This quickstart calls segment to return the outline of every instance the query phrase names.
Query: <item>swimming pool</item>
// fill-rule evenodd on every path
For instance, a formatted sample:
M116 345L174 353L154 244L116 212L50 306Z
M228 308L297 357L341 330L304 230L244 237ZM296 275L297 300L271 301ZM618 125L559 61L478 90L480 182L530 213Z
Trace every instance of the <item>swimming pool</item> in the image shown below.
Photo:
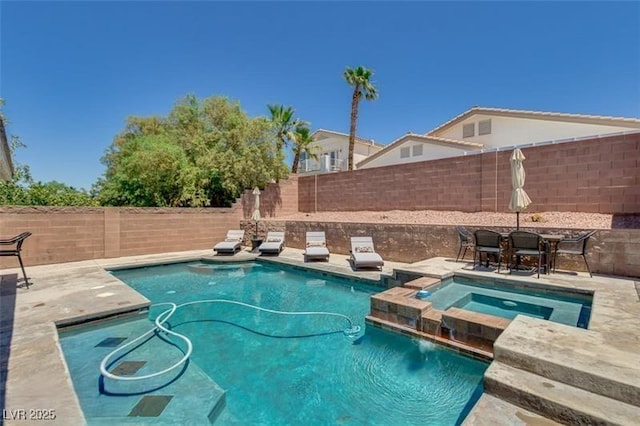
M433 290L431 295L427 300L431 301L433 308L443 310L454 307L511 319L520 314L552 321L581 328L587 328L590 317L593 295L589 293L570 292L565 290L554 289L549 286L508 282L481 282L461 277L455 277L454 279L445 281Z
M343 317L313 316L287 317L236 305L209 303L192 305L179 310L169 321L172 330L189 337L193 344L193 355L184 369L141 382L119 382L100 378L98 365L117 343L129 341L150 328L152 324L145 315L61 332L61 343L76 391L89 424L140 422L139 414L155 416L142 419L147 423L286 424L418 424L451 425L459 422L481 393L482 375L489 364L434 345L371 327L355 340L342 333L347 324ZM380 290L354 281L255 262L243 264L208 265L182 264L118 271L112 273L154 302L187 302L205 299L224 299L241 301L266 308L287 311L328 311L347 315L364 329L364 318L369 312L369 295ZM123 374L145 375L166 368L182 356L179 342L168 343L156 335L108 367ZM150 316L155 317L160 311L152 307Z

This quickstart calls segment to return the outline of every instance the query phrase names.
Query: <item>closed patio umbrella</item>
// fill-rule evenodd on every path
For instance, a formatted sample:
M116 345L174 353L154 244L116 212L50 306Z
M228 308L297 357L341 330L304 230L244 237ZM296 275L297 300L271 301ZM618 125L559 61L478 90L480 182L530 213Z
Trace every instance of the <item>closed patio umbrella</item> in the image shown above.
M517 218L517 229L519 229L519 215L522 210L526 209L531 202L531 200L523 188L525 181L525 172L523 164L525 157L520 149L515 148L510 159L511 167L512 188L513 188L509 205L509 209L516 212Z
M254 239L258 239L258 222L261 218L260 211L260 191L258 187L255 187L252 193L254 196L254 205L253 212L251 218L252 221L253 219L256 223L256 231Z
M252 193L254 196L254 205L253 212L251 218L251 220L258 221L261 219L260 212L260 199L259 197L261 192L260 191L258 187L255 187Z

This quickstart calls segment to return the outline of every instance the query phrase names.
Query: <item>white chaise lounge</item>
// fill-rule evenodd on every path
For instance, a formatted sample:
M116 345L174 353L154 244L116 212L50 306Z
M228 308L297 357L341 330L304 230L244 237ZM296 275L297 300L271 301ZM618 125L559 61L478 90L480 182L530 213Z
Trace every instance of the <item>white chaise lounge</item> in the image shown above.
M285 241L284 238L284 232L276 232L272 231L267 233L266 240L257 248L261 254L279 254L283 250Z
M351 237L351 252L350 256L354 269L358 269L363 267L378 268L381 270L384 262L380 255L375 252L373 241L371 237Z
M225 254L234 254L241 249L242 244L244 237L244 230L229 230L225 239L214 246L213 250L218 254L224 253Z
M325 260L328 261L329 259L330 253L326 245L326 239L324 231L312 231L306 233L306 246L304 254L304 261L315 259Z

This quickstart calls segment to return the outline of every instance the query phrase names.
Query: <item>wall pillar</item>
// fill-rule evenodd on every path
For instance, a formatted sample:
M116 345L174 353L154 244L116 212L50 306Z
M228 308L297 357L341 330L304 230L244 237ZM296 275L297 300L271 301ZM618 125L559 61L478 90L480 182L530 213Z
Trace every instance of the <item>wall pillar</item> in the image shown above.
M120 257L120 209L116 207L104 207L104 249L105 257L108 258Z

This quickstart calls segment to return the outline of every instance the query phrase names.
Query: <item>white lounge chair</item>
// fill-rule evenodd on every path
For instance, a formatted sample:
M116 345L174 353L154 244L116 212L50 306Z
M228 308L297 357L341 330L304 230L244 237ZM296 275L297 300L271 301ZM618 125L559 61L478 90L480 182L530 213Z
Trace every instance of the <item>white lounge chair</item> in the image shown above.
M306 248L304 254L304 261L312 259L323 259L327 261L329 260L330 253L326 245L326 241L325 232L321 231L312 231L306 233Z
M267 233L267 237L265 241L257 248L262 255L263 253L270 254L279 254L283 250L284 246L284 232L276 232L272 231Z
M241 249L241 247L244 237L244 230L229 230L225 239L214 246L213 250L218 254L224 253L227 254L234 254Z
M373 267L382 269L384 262L380 255L375 252L373 241L371 237L351 237L351 252L350 256L354 269L358 269L362 267Z

